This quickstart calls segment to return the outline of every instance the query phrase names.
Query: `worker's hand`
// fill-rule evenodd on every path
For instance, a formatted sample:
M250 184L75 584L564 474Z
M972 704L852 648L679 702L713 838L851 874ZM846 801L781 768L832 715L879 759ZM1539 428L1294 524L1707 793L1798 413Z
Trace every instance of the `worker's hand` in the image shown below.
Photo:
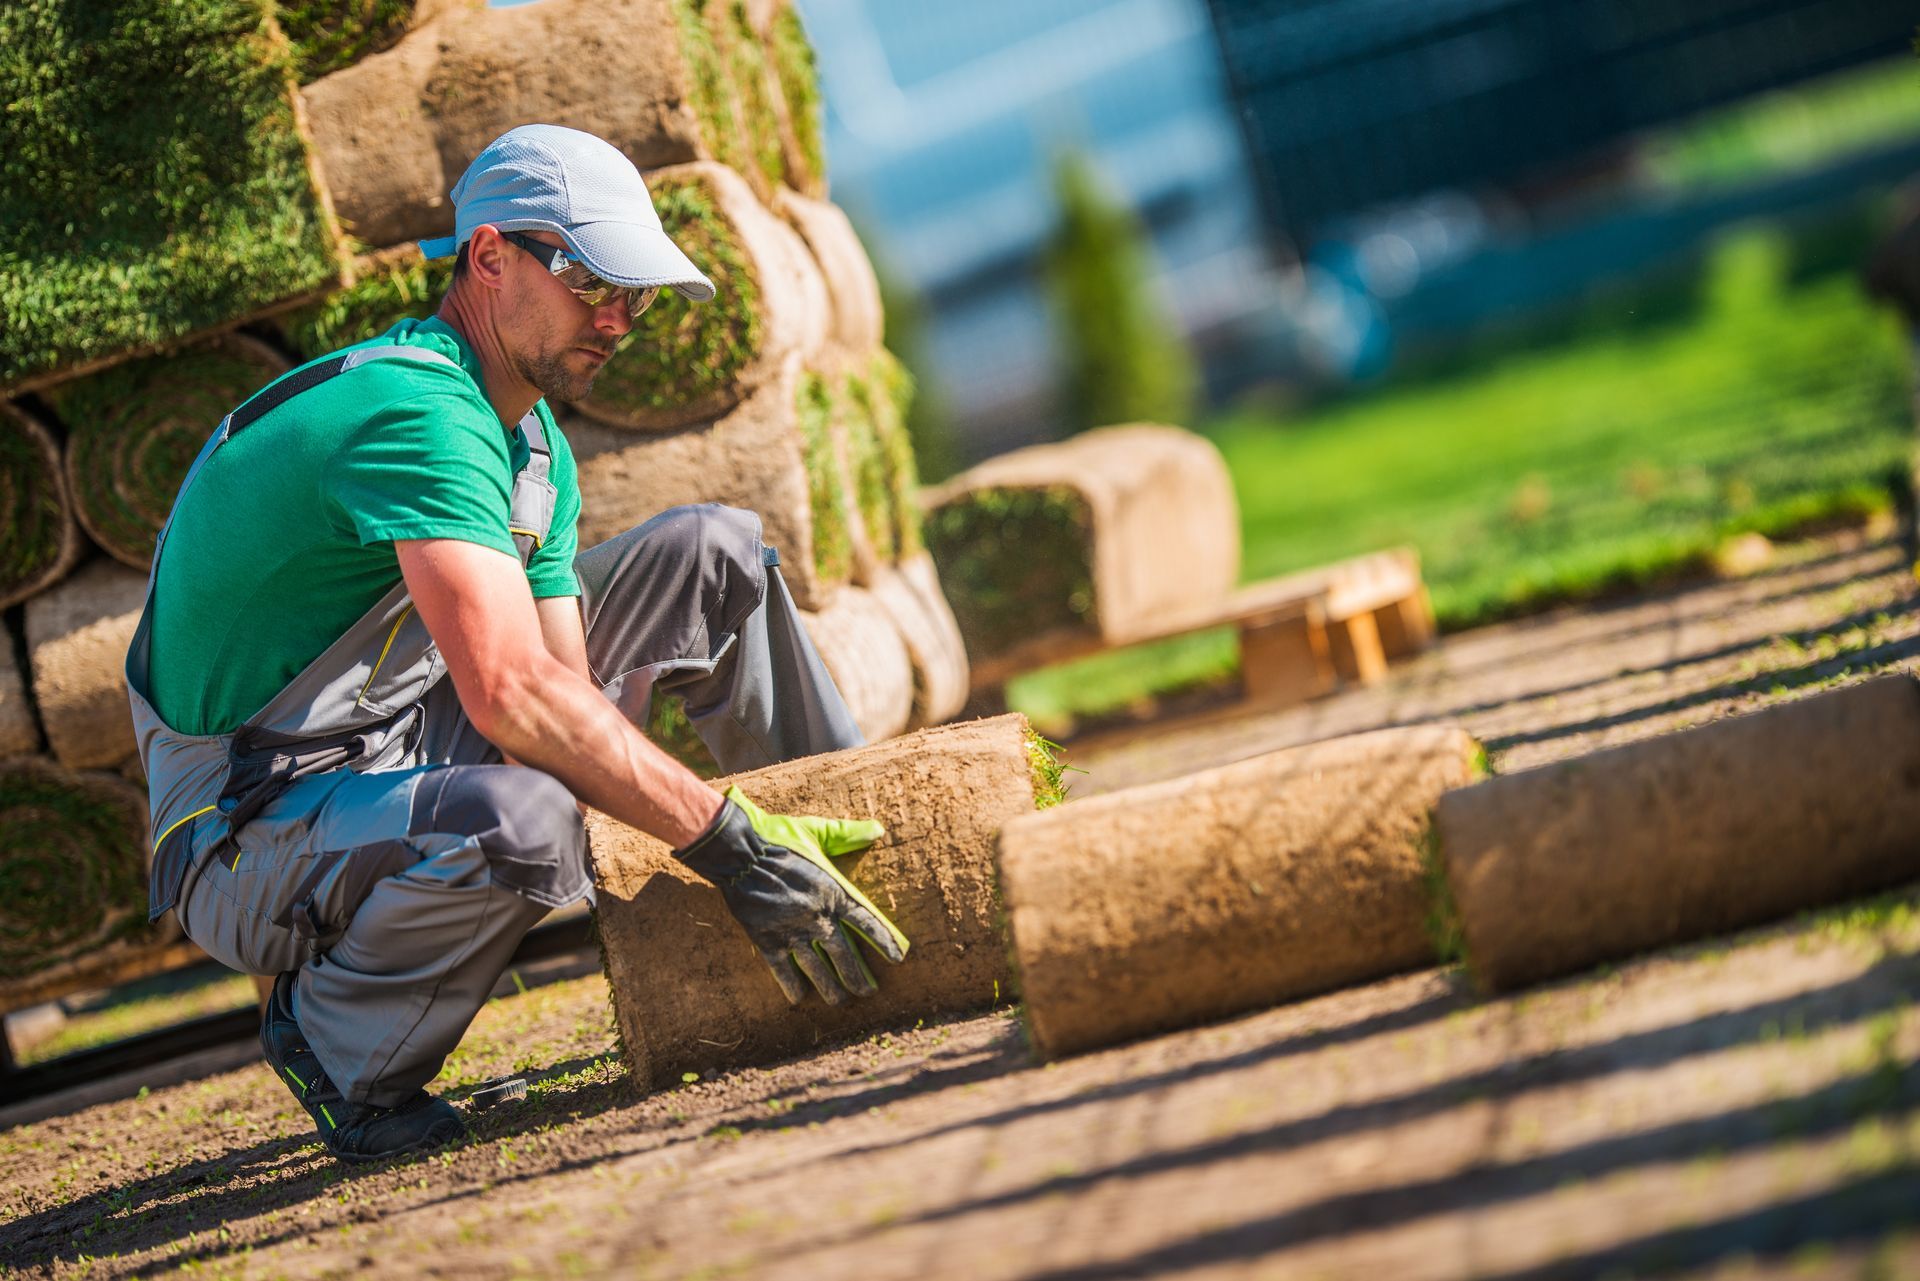
M727 904L765 960L790 1003L798 1004L807 992L802 973L830 1005L877 991L877 983L851 937L857 935L893 963L905 959L909 941L867 898L831 865L830 857L863 851L885 832L878 822L769 815L733 786L713 824L693 843L674 853L682 862L720 888Z

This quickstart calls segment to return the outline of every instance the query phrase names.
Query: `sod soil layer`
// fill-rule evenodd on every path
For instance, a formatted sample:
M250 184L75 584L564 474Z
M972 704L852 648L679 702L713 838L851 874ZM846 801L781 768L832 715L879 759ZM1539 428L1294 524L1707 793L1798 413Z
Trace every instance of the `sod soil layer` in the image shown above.
M323 1158L290 1095L258 1065L0 1130L0 1271L13 1276L387 1276L930 1277L1312 1276L1533 1278L1626 1275L1899 1277L1920 1275L1920 1015L1920 894L1910 893L1482 1002L1452 970L1428 970L1038 1069L1009 1010L870 1038L770 1068L715 1075L639 1097L617 1056L604 980L585 978L490 1003L436 1086L457 1099L508 1071L533 1076L529 1100L475 1116L476 1140L433 1158L348 1172ZM1798 565L1756 579L1452 638L1390 685L1289 714L1175 727L1145 741L1075 752L1077 791L1162 777L1308 738L1452 709L1511 769L1765 703L1870 670L1907 669L1920 652L1912 582L1897 546L1827 543Z

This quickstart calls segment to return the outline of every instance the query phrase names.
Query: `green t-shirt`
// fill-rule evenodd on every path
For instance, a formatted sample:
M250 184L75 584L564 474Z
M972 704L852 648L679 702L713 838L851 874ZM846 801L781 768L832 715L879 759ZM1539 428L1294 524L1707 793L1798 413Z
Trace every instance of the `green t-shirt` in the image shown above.
M456 365L401 359L372 360L290 399L220 446L176 505L154 587L150 675L151 702L176 731L199 734L231 732L248 719L401 580L393 540L448 537L518 555L509 527L511 481L531 456L524 432L504 429L482 390L480 365L468 344L439 318L402 322L371 343L431 347ZM574 458L544 402L536 407L551 453L550 478L558 491L553 527L525 571L535 597L579 595L574 569L580 501Z

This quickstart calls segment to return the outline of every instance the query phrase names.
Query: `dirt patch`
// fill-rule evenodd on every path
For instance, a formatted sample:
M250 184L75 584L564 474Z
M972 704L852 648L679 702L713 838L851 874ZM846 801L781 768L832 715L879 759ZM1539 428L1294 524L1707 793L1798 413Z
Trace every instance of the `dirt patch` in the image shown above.
M145 1274L192 1262L224 1275L643 1275L1089 1277L1204 1273L1424 1277L1568 1277L1702 1267L1731 1255L1783 1265L1824 1250L1899 1271L1920 1259L1900 1230L1920 1195L1920 1022L1909 1006L1920 971L1920 898L1909 896L1710 949L1643 961L1618 972L1476 1006L1453 974L1434 970L1040 1069L1030 1066L1014 1020L997 1014L872 1039L777 1068L733 1073L637 1100L610 1049L604 982L590 978L488 1005L444 1080L457 1094L485 1076L540 1063L528 1103L476 1117L476 1141L434 1158L348 1174L321 1156L289 1098L258 1066L1 1135L0 1262L26 1276Z
M639 1098L616 1055L605 981L588 978L489 1003L436 1086L458 1099L481 1081L518 1069L536 1078L528 1103L475 1116L475 1141L433 1158L349 1173L325 1160L292 1098L258 1065L0 1132L0 1269L22 1277L152 1275L193 1266L204 1276L435 1276L1078 1277L1229 1275L1522 1279L1646 1274L1920 1276L1920 1016L1920 891L1480 1003L1453 971L1430 970L1039 1068L1007 1010L828 1048L800 1062L709 1077ZM1401 713L1413 719L1453 709L1517 767L1909 662L1919 648L1899 549L1853 544L1774 575L1626 607L1453 638L1394 684L1279 716L1176 728L1151 741L1079 755L1085 789L1188 771Z

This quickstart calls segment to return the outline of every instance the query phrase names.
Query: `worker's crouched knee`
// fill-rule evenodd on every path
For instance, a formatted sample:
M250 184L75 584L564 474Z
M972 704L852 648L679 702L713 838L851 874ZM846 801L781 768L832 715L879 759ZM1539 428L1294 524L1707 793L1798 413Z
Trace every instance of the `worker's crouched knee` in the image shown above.
M582 897L587 887L586 842L582 816L571 793L555 777L535 769L509 766L455 766L433 772L422 784L414 803L414 830L465 832L476 837L495 882L542 906L561 907Z
M761 517L749 510L712 503L683 505L669 509L648 520L642 529L649 531L662 547L670 548L694 567L715 571L725 581L758 579L765 560Z
M679 562L677 572L688 582L706 583L701 606L708 635L714 637L735 631L744 615L758 606L764 594L768 558L760 517L751 511L713 503L683 505L663 511L640 528L650 534L653 545Z

